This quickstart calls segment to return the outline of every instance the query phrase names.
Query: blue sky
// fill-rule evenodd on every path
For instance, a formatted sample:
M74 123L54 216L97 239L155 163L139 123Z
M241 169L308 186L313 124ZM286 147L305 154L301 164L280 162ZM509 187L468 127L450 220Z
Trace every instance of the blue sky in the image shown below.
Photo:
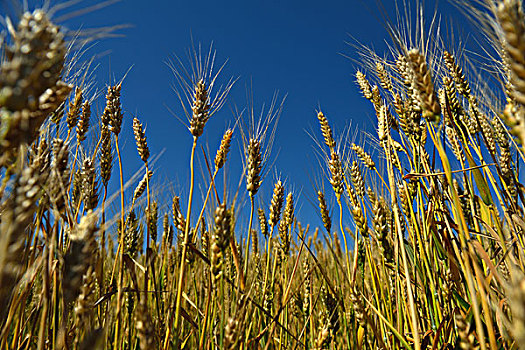
M269 103L275 91L287 96L276 137L271 159L276 161L261 190L266 208L276 174L281 174L291 188L302 195L301 213L311 215L313 208L307 201L313 197L312 178L322 176L314 152L316 147L308 132L314 131L319 136L316 111L320 106L337 132L350 125L359 132L374 132L375 118L369 102L362 98L354 81L354 73L360 66L349 58L357 59L356 50L347 43L356 41L371 46L381 55L385 54L388 35L385 29L375 1L165 1L147 1L125 0L67 22L72 28L79 27L88 28L129 23L129 28L118 30L122 37L105 39L97 43L88 53L97 55L96 62L99 66L95 72L98 86L101 90L110 79L119 79L132 67L123 85L122 100L125 113L124 132L128 134L124 149L126 161L125 176L129 176L139 168L141 163L135 151L131 131L132 116L136 115L146 125L148 142L152 154L157 155L164 151L155 166L158 189L179 192L186 198L189 154L191 142L190 134L168 110L182 112L177 98L171 87L176 80L166 63L173 55L184 56L191 44L191 39L207 48L212 42L217 51L217 62L229 61L222 75L223 82L232 76L239 78L224 109L211 119L200 142L208 143L213 157L225 127L233 124L232 106L244 108L246 87L251 84L256 108L263 103ZM240 157L237 134L230 159L238 164ZM387 14L393 16L394 1L383 1ZM450 5L442 4L446 15L454 14ZM237 183L238 176L232 168L233 186ZM92 3L87 0L78 7Z

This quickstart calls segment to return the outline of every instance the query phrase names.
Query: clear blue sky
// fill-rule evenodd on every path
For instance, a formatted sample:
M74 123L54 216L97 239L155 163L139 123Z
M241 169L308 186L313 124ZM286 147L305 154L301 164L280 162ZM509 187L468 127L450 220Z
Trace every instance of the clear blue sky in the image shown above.
M132 65L122 89L123 108L126 112L124 129L129 135L125 147L127 176L137 170L140 165L131 134L131 117L135 113L147 127L148 145L153 156L165 150L155 167L158 184L181 191L186 196L189 151L191 140L189 133L167 108L180 112L179 102L171 87L175 80L165 62L174 54L184 56L191 44L191 38L207 47L213 41L219 63L229 59L222 79L234 76L239 79L231 94L228 104L207 125L201 142L208 143L213 154L225 127L232 124L233 116L229 105L245 106L245 87L252 80L255 106L269 102L276 89L287 96L276 137L272 160L279 153L261 192L268 203L275 172L279 173L297 193L301 190L303 207L298 215L312 213L312 206L305 200L314 196L309 177L322 175L313 154L315 145L306 131L318 130L315 110L320 106L338 132L350 124L359 130L374 132L375 117L369 102L362 98L354 82L354 73L360 66L342 55L358 58L355 49L346 43L353 37L363 44L373 46L380 55L385 54L388 35L378 14L376 1L207 1L147 1L125 0L68 22L72 27L81 25L87 28L129 23L129 28L119 30L123 37L102 40L90 50L90 54L105 53L95 61L100 65L96 72L98 85L102 90L111 76L119 80ZM394 1L385 0L384 5L389 15L393 15ZM231 158L238 160L240 156L236 137ZM447 16L453 13L449 4L441 4ZM87 0L78 7L92 3ZM428 8L433 9L434 1Z

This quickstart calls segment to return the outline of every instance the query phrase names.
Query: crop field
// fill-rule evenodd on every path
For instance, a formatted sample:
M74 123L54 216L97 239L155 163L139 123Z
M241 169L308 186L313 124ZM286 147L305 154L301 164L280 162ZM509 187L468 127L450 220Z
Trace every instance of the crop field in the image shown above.
M356 48L360 66L353 79L376 118L376 131L360 143L333 129L329 114L320 109L310 117L318 127L311 137L320 161L313 173L322 174L308 189L319 216L312 221L297 214L296 208L312 204L297 194L295 179L266 176L276 172L271 147L280 147L276 135L283 106L276 98L263 112L246 107L225 130L210 129L208 120L221 117L236 79L226 76L212 49L193 48L188 64L178 60L171 66L189 149L184 191L168 198L152 164L145 121L126 112L120 97L126 93L126 78L104 82L106 89L96 92L85 82L86 66L78 63L83 58L48 10L38 8L4 20L0 62L0 349L472 349L525 349L525 188L522 183L525 157L525 18L521 0L477 0L460 5L469 19L476 21L486 43L484 52L472 53L441 35L432 16L420 19L420 26L391 25L389 51L376 53L365 45ZM144 164L137 175L123 174L123 164L137 158ZM240 172L226 171L233 152L243 157ZM219 144L205 144L204 135L223 135ZM136 152L122 152L123 142L136 145ZM134 139L126 140L123 128L131 125ZM263 182L274 190L263 194Z

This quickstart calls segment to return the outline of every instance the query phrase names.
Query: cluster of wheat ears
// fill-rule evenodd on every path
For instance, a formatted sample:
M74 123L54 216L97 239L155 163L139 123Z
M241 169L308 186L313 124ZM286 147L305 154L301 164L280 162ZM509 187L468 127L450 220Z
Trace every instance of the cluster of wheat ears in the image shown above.
M252 109L243 123L225 131L212 164L208 162L202 203L196 204L194 164L207 122L225 104L232 83L219 84L221 69L213 69L214 54L195 54L191 67L175 69L179 95L192 141L186 202L177 195L167 204L155 192L146 132L138 118L132 119L138 155L144 164L142 178L130 192L123 177L120 138L124 114L120 96L123 82L110 84L98 119L90 108L99 100L82 78L86 72L67 59L75 56L61 29L44 10L27 11L16 23L6 20L7 38L2 44L0 73L0 349L238 349L525 349L525 253L524 186L519 182L525 154L525 21L521 0L484 1L485 8L476 13L495 52L488 71L495 82L486 83L475 69L462 69L460 62L471 62L458 50L447 49L434 31L412 42L393 30L392 60L363 50L363 70L356 73L357 84L377 115L377 133L368 140L373 152L342 137L335 137L327 117L318 111L321 172L328 176L314 190L323 227L313 228L295 218L292 181L275 180L270 203L264 203L258 192L270 167L269 156L280 106L276 104L258 119ZM243 190L217 190L214 179L224 171L233 138L238 137L243 159ZM118 192L107 194L111 177ZM239 203L250 203L245 211Z

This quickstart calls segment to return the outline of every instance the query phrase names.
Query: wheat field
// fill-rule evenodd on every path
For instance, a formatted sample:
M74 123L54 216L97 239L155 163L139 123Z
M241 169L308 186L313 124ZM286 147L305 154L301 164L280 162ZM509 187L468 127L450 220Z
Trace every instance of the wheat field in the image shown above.
M36 9L6 23L0 66L0 349L525 349L525 250L524 187L520 182L525 152L525 16L521 0L479 0L463 7L471 18L478 21L493 54L487 50L485 71L476 70L468 54L443 39L433 24L407 32L391 28L391 52L377 54L363 46L359 51L362 70L355 72L355 82L377 117L376 132L361 145L333 132L329 116L320 111L310 117L320 126L315 132L320 163L314 171L324 175L312 188L322 226L302 220L294 211L299 205L293 179L270 179L273 163L271 153L282 105L275 101L264 114L248 110L225 131L206 128L209 118L218 118L234 82L214 63L214 52L196 52L188 66L172 65L191 150L185 196L176 193L168 202L159 187L147 142L148 136L141 121L122 111L121 92L125 94L126 79L110 82L100 95L76 77L84 73L63 30L44 9ZM241 174L226 173L233 180L242 178L242 186L218 190L216 184L234 151L243 155ZM131 118L137 153L121 155L123 119ZM123 164L137 156L145 165L136 176L123 177ZM204 134L223 134L220 144L206 146L213 151L201 154ZM263 182L274 182L266 204L259 191ZM205 178L197 177L196 160L206 161ZM204 188L202 201L197 200L197 188Z

